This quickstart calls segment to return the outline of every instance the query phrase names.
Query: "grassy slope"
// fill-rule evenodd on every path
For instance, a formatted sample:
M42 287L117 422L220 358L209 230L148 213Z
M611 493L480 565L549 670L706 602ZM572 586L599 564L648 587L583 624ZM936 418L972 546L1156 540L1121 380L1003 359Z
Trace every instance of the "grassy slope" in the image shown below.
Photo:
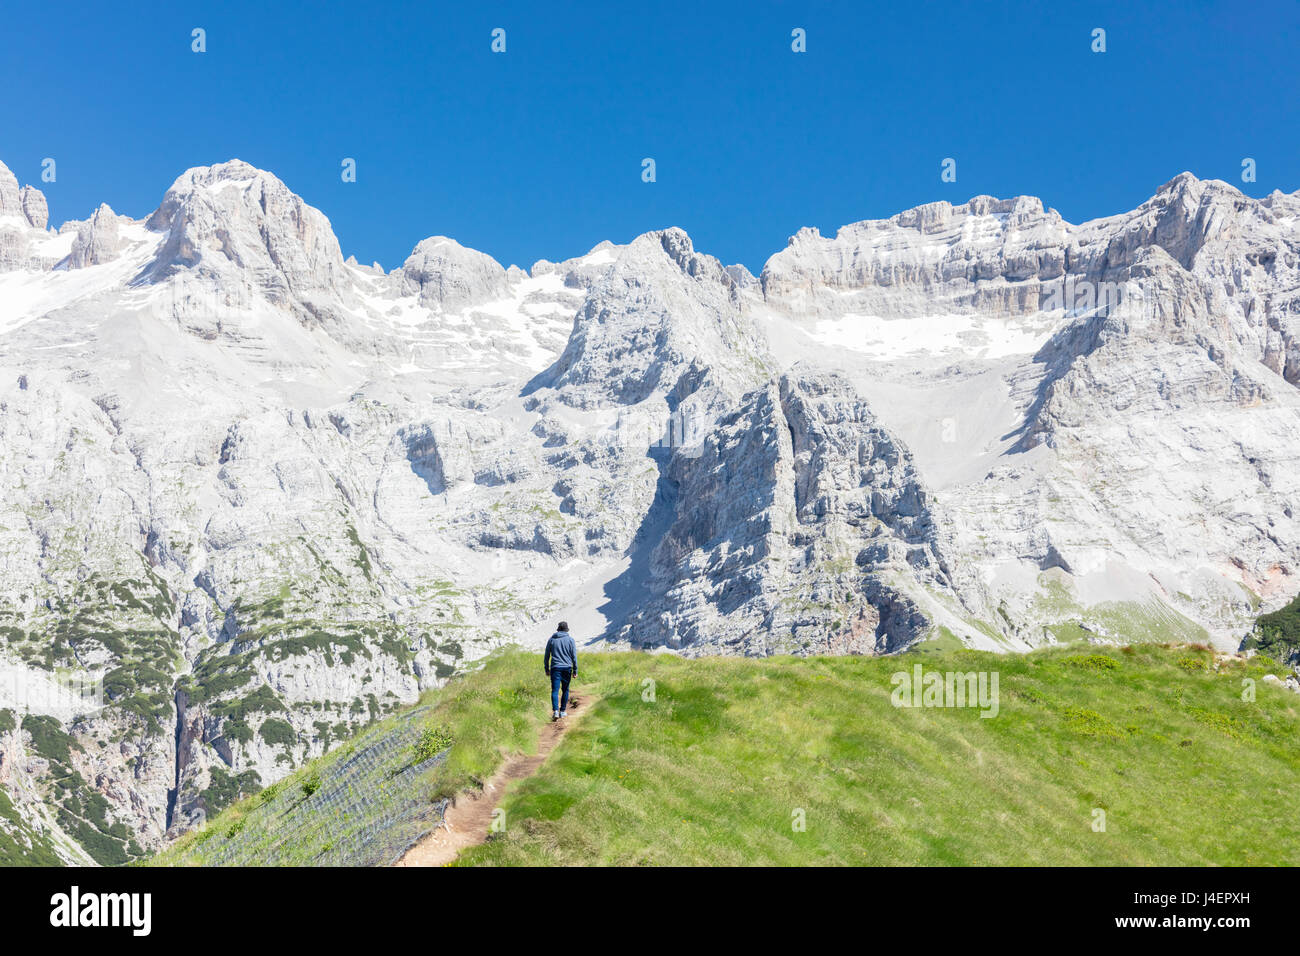
M1208 650L1140 645L1122 649L1061 648L1020 656L949 650L891 658L680 659L669 655L586 654L580 686L603 698L555 751L537 776L512 786L505 800L507 831L461 857L462 864L1241 864L1300 863L1300 825L1290 801L1300 789L1300 696L1260 681L1255 702L1242 701L1242 677L1259 678L1275 665L1269 661L1228 661L1217 673ZM425 699L435 715L428 722L456 738L445 767L423 783L432 798L486 776L501 750L530 750L547 705L537 655L509 651ZM897 709L890 704L891 675L920 661L929 670L998 670L1002 711L983 720L974 709ZM164 862L202 862L193 838L164 855ZM1107 812L1106 833L1091 829L1097 807ZM807 830L794 832L791 815L802 809ZM647 678L655 682L654 702L643 700ZM210 826L229 829L228 813Z
M44 836L36 832L19 817L7 793L0 788L0 866L60 866L62 862L50 841Z
M409 788L430 805L490 777L503 750L509 752L535 747L537 730L546 713L537 706L537 679L541 670L535 654L525 667L526 654L509 654L492 657L483 669L440 690L426 693L416 706L367 728L348 743L311 762L286 779L231 806L202 829L187 834L150 862L158 865L267 864L316 865L346 863L357 858L355 841L400 805ZM415 748L424 729L432 741L454 741L444 760L419 774L393 776L414 763L423 763L438 747L417 752ZM358 755L372 765L361 772L346 767ZM403 735L402 748L383 747L393 734Z

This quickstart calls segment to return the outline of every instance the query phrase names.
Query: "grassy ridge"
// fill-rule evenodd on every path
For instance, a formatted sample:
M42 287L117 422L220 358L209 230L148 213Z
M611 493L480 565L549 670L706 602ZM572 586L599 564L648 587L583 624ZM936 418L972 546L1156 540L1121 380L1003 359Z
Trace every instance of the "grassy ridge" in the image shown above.
M1215 661L1212 652L1195 646L1139 645L1122 649L1058 648L1018 656L947 650L889 658L682 659L669 655L585 654L577 689L602 696L531 779L513 784L504 801L506 831L462 855L459 864L1300 864L1300 824L1291 802L1300 788L1300 696L1259 679L1280 669L1269 659ZM509 650L423 699L420 720L432 739L452 742L443 763L417 781L426 799L439 799L488 776L503 752L531 750L549 706L538 655ZM997 671L1000 713L987 720L974 708L895 708L890 676L919 662L929 671ZM160 863L205 863L200 834L167 851ZM257 801L255 796L208 824L220 840ZM299 773L329 779L332 753ZM1254 701L1242 699L1245 678L1256 681ZM1106 832L1094 832L1097 810L1105 811Z
M588 655L582 674L604 697L534 777L511 790L504 803L508 831L458 861L472 864L1300 864L1300 826L1291 801L1300 788L1300 696L1259 682L1254 702L1242 700L1242 678L1260 679L1272 663L1230 661L1218 673L1209 650L1141 645L1111 652L1055 649L1022 656L945 651L919 658L928 670L999 671L1001 708L997 718L981 719L975 709L892 707L890 675L915 664L917 657L682 660L671 656ZM1106 832L1093 832L1094 810L1105 810ZM645 679L655 680L655 703L642 700ZM807 829L797 833L791 824L801 809Z

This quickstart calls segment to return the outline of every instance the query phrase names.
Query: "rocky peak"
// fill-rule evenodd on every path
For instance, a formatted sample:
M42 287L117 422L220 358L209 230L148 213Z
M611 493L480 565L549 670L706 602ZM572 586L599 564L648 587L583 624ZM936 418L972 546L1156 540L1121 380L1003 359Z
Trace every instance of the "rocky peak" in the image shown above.
M305 319L320 319L331 312L328 300L342 297L350 284L338 242L325 215L306 203L275 176L238 159L212 166L192 168L177 178L145 225L167 236L142 276L155 283L182 273L206 282L225 281L245 285L270 302L291 309Z
M717 259L711 256L697 253L689 236L685 231L676 226L662 231L646 234L644 238L652 236L657 237L665 254L688 276L719 282L726 286L734 285L734 281Z
M45 238L44 232L48 221L48 210L45 196L32 186L19 186L17 179L7 166L0 162L0 273L29 268L43 270L51 268L58 257L38 250L34 247Z
M565 287L573 289L586 289L608 270L610 266L621 254L625 247L617 245L605 239L583 255L559 262L554 262L544 259L536 261L529 271L529 275L534 278L557 273L563 276Z
M26 221L26 216L23 210L20 192L20 187L16 177L6 165L0 162L0 217L16 216Z
M34 187L27 185L20 190L20 201L23 213L33 227L42 230L46 229L48 224L48 207L46 198L42 192Z
M120 226L133 222L127 217L118 216L107 204L102 204L87 221L77 224L77 232L68 261L68 268L78 269L105 263L114 260L126 244L119 231Z
M421 304L436 311L453 312L503 296L508 286L507 272L497 261L487 254L468 248L445 236L432 236L421 241L397 272L404 292L418 295Z
M1203 181L1184 171L1162 186L1157 193L1126 217L1123 230L1108 251L1106 264L1111 268L1130 265L1141 246L1158 245L1186 270L1192 268L1196 257L1207 243L1235 234L1243 214L1252 218L1256 202L1226 183L1214 180Z
M585 406L638 403L658 394L674 404L698 390L706 378L733 399L754 386L754 369L764 367L762 337L742 311L737 282L714 257L696 253L686 232L676 228L643 234L628 245L589 290L564 353L547 374L545 382L560 390L564 402Z
M754 287L758 285L758 280L749 270L744 264L737 263L725 267L724 271L740 289L744 290Z

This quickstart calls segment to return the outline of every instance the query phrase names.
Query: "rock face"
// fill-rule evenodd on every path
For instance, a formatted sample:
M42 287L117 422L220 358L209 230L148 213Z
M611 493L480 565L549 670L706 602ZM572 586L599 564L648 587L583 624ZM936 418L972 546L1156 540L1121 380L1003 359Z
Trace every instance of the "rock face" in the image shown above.
M22 194L17 178L6 165L0 162L0 217L22 217L28 226L32 224L23 209Z
M16 176L0 161L0 273L23 269L42 270L50 268L54 263L52 250L45 231L48 219L48 210L45 196L32 186L19 186Z
M1038 305L1032 294L1041 283L1060 278L1067 270L1069 227L1053 209L1045 212L1040 201L1028 196L1004 201L981 195L958 207L942 201L920 206L883 221L867 221L843 227L834 239L823 238L815 228L805 228L792 238L787 249L769 259L760 277L765 300L793 310L831 314L859 311L871 314L884 307L892 314L931 315L944 310L967 310L998 316L1020 313Z
M33 228L44 230L48 222L48 206L43 193L31 186L23 186L18 196L23 214ZM1 179L4 173L0 173Z
M831 241L805 230L762 273L767 307L800 323L811 339L852 348L870 377L853 370L878 412L923 460L921 470L946 506L938 510L962 606L986 629L991 625L1016 641L1052 640L1066 624L1103 634L1130 631L1236 641L1253 606L1294 590L1300 535L1292 517L1298 425L1294 370L1294 297L1300 284L1296 197L1276 193L1257 202L1228 186L1182 174L1134 212L1073 227L1034 200L974 199L958 208L934 203L883 221L846 227Z
M619 636L638 646L666 645L690 654L724 652L752 655L779 653L887 653L921 638L931 624L895 582L906 581L915 589L918 577L937 587L947 587L928 499L907 453L876 421L865 403L837 378L808 374L805 378L787 375L747 396L741 408L711 429L698 455L675 453L664 475L673 522L653 551L648 589L655 597L633 612Z
M102 204L89 220L78 225L76 235L66 264L69 269L80 269L112 262L127 244L119 234L119 225L124 222L129 224L131 220L116 215L107 204Z
M164 235L140 279L154 284L182 276L188 285L210 294L180 300L189 314L213 311L209 297L243 308L260 299L290 311L306 324L338 323L337 301L346 297L349 282L339 245L325 216L307 204L273 176L236 159L216 166L193 169L176 179L156 211L143 223L147 230Z
M391 273L344 259L327 220L271 174L237 161L186 171L141 222L100 209L51 233L43 197L0 166L0 687L0 778L33 854L120 863L288 771L504 642L541 643L562 616L582 639L689 654L890 653L929 638L1004 650L1081 636L1096 640L1191 637L1234 646L1258 611L1294 594L1300 535L1293 512L1300 482L1300 195L1258 199L1182 174L1133 212L1074 226L1033 198L936 203L823 236L804 229L755 276L698 251L679 228L521 271L435 235Z
M507 283L506 270L490 256L464 247L450 238L435 236L423 240L417 245L400 270L405 290L418 294L420 304L437 311L456 311L500 297L505 294Z

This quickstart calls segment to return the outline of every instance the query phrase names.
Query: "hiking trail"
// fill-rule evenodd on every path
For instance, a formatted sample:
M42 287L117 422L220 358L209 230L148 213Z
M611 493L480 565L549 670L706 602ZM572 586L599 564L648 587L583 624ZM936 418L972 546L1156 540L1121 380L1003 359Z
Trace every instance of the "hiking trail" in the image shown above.
M442 823L408 850L394 865L400 867L423 866L442 866L453 862L463 849L485 843L494 812L501 801L510 782L531 777L539 770L549 754L568 731L600 699L594 695L585 694L570 696L568 716L560 721L548 721L539 730L537 752L532 755L515 754L508 757L487 782L480 792L460 793L447 808Z

